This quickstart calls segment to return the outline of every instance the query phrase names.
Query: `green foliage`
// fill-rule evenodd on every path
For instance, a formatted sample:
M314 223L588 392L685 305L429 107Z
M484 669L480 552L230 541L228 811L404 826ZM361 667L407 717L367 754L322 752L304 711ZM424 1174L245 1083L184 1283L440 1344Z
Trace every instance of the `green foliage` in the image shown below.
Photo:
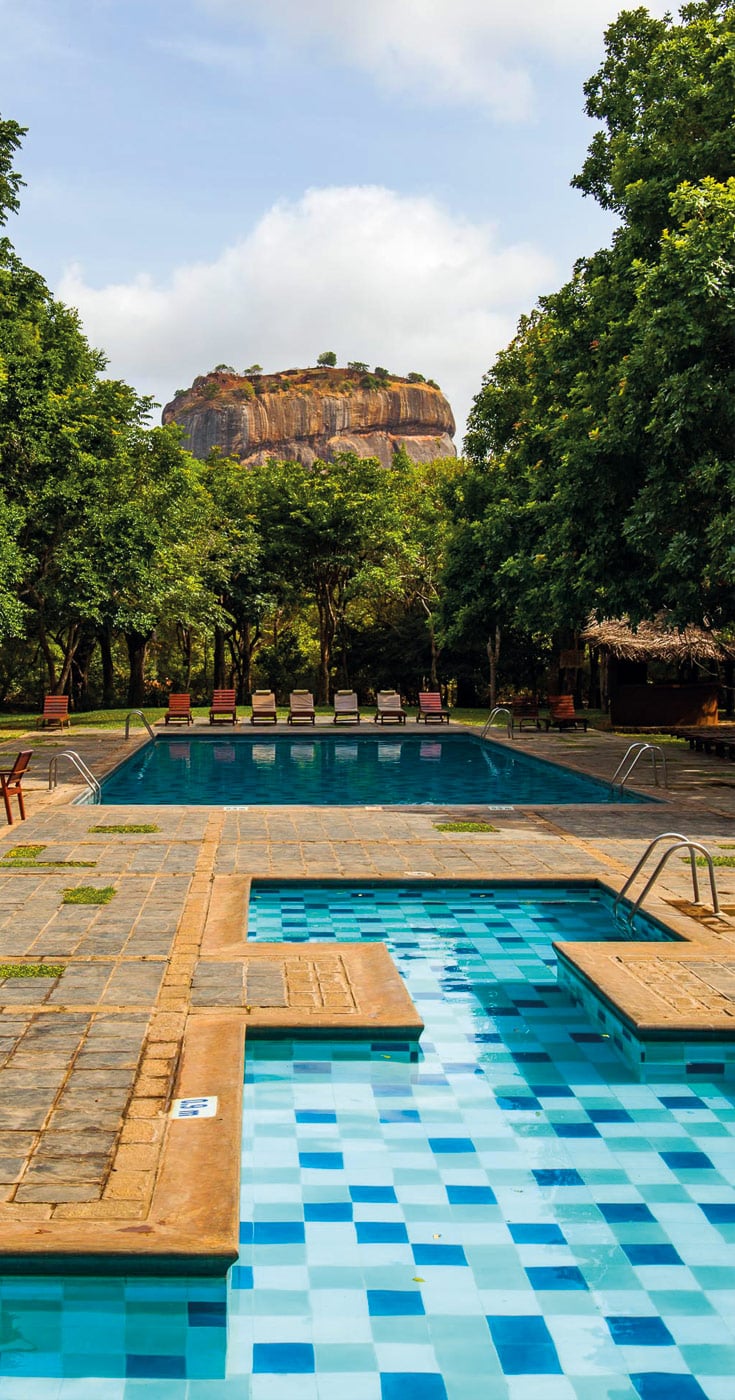
M412 383L426 383L425 376L418 372L410 371L407 376L408 381Z
M347 369L352 372L355 373L363 374L368 372L369 367L366 362L356 361L348 361L347 365Z
M97 825L93 826L88 829L90 833L111 834L148 834L160 831L160 827L154 824L142 823L137 824L129 823L117 824Z
M432 378L426 380L427 385L432 388L439 391L440 387L438 383Z
M335 367L337 363L337 357L335 352L331 351L324 351L317 358L317 365L323 367Z
M63 890L63 904L105 905L110 902L117 892L113 886L100 887L84 886L78 886Z
M375 366L374 373L376 379L383 381L389 379L389 371L385 368L381 366Z
M259 363L255 363L243 370L243 375L248 377L260 375L263 371L263 367Z
M222 372L234 375L237 373L234 367L224 363L220 363L214 367L214 372Z
M238 396L247 401L251 401L255 399L256 393L254 386L249 380L244 380L238 387L236 392Z
M488 823L480 821L447 821L449 822L434 823L435 829L445 832L456 832L467 833L465 832L490 833L497 832L498 828Z
M60 964L30 963L0 963L0 979L41 978L50 978L55 979L61 976L65 970L65 966Z
M20 176L13 168L15 153L19 148L27 129L12 120L3 120L0 116L0 227L6 223L8 214L17 211L19 207L18 192L23 182Z

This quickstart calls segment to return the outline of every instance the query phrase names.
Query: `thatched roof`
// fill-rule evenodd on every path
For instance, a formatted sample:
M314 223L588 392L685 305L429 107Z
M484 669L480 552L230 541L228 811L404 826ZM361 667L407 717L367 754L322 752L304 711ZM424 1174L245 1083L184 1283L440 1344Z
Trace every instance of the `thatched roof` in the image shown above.
M642 661L656 660L675 663L696 662L718 662L733 654L733 648L719 641L713 633L694 625L679 629L667 626L666 614L659 614L654 621L642 620L634 630L627 617L598 621L592 617L580 635L580 640L621 660Z

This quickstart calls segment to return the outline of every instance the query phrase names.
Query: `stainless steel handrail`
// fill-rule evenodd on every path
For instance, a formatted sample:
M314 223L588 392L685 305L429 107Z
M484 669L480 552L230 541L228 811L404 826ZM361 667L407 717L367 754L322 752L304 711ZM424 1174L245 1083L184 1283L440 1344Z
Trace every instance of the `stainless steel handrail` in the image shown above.
M646 753L651 753L654 785L659 786L658 779L657 760L660 756L663 769L663 786L667 787L667 776L666 757L662 748L647 741L637 741L630 745L617 767L610 782L611 793L614 789L620 772L625 768L618 785L622 789L633 771L640 758ZM626 769L625 766L632 753L633 756Z
M495 706L492 710L485 723L481 732L481 737L486 737L488 732L492 725L495 718L502 714L507 716L507 733L509 738L513 740L514 734L514 722L512 712L508 706Z
M666 839L673 843L664 852L640 894L632 906L627 920L629 925L672 854L679 850L685 849L689 851L693 890L693 903L699 903L699 884L696 866L696 852L704 857L707 864L710 882L713 911L716 915L720 913L720 908L711 853L700 843L692 841L680 833L668 832L662 833L651 841L615 899L612 913L617 914L620 904L657 845Z
M135 709L128 712L125 722L125 740L129 740L130 725L130 721L133 716L139 717L143 722L151 738L155 737L154 731L151 726L142 710Z
M53 755L49 763L48 783L49 791L53 790L58 783L58 761L63 758L68 759L79 773L97 801L101 799L101 786L98 780L81 757L76 751L70 750Z

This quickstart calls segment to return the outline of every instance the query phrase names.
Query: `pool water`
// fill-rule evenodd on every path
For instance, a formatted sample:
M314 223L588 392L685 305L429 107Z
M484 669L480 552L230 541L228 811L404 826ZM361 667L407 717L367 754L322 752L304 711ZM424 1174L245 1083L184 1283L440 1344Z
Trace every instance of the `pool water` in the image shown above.
M182 805L401 805L610 803L610 786L473 735L368 735L322 734L313 736L205 735L158 737L126 760L102 784L102 802L107 804ZM650 800L626 791L623 799L629 803Z

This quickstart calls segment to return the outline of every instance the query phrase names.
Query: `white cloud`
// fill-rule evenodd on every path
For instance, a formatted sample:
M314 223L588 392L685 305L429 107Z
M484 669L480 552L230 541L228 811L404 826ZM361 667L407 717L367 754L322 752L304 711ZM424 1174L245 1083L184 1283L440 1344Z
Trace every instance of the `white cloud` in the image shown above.
M603 31L623 8L635 8L638 0L548 0L366 0L240 0L199 0L200 7L209 15L245 24L293 49L317 46L339 62L366 72L382 86L429 103L473 104L488 108L499 119L514 121L528 117L533 105L532 61L541 54L561 65L601 53ZM664 0L649 0L648 9L660 16L671 6Z
M493 227L456 218L430 198L405 197L379 186L313 189L295 203L278 202L251 231L212 262L180 267L166 285L157 285L146 274L126 283L91 288L79 267L68 268L57 291L62 300L79 308L88 337L110 355L110 371L163 402L220 361L241 368L256 361L271 370L314 364L322 350L335 350L340 364L353 359L382 364L398 374L416 370L439 381L452 403L461 433L464 417L496 352L512 336L518 315L558 279L558 271L543 252L527 244L500 246Z

